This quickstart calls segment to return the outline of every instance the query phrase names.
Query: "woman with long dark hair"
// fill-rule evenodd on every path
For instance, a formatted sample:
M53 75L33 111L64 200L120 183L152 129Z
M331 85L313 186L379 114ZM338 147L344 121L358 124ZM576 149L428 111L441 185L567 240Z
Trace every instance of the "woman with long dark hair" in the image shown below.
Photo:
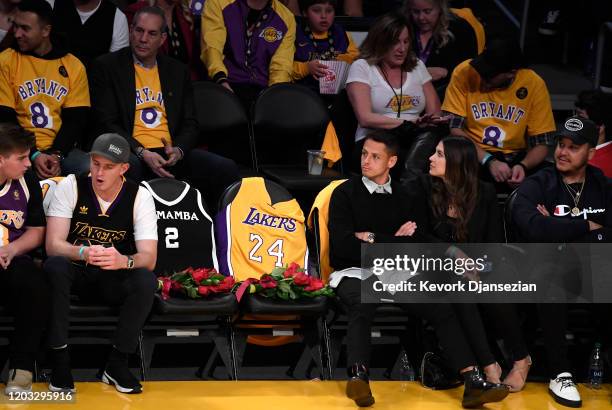
M430 171L413 184L413 189L417 190L429 200L429 229L434 241L452 243L504 243L502 218L498 209L495 189L493 185L479 180L479 165L474 144L466 139L451 136L439 142L434 153L430 158ZM490 382L499 382L502 371L490 349L480 312L491 318L497 332L501 335L513 361L513 367L503 383L508 385L513 392L521 390L524 386L531 362L522 334L516 310L514 304L480 304L460 303L453 306L479 362Z

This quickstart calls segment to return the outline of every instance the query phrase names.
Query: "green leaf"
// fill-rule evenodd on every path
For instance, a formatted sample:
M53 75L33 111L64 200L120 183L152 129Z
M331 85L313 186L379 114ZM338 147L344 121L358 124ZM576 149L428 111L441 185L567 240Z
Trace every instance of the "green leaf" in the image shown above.
M197 288L193 287L189 287L185 288L186 292L187 292L187 296L194 299L199 297L197 290Z
M275 267L270 273L270 275L274 276L275 275L280 275L282 278L284 271L285 273L286 268L284 267Z
M291 289L289 291L289 295L290 299L295 300L296 298L297 300L299 296Z
M279 291L283 292L288 293L291 291L291 284L285 281L281 281L279 282L278 283L278 287Z

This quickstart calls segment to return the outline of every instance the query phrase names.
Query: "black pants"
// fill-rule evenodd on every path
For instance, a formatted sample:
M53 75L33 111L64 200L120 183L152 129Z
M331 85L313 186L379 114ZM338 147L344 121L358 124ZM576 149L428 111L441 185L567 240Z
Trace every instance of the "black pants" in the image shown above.
M480 366L486 366L495 363L496 360L490 349L487 336L484 325L481 318L479 310L477 305L473 303L454 303L452 307L466 336L468 342L475 355L477 361Z
M486 329L490 328L503 340L505 348L513 361L517 361L526 358L528 351L523 336L519 318L514 304L504 303L477 304L457 303L453 307L479 364L484 367L497 361L491 351Z
M216 210L218 200L225 189L240 178L238 168L234 161L213 153L197 148L186 153L185 157L172 167L167 170L177 178L185 179L194 185L202 194L207 204L212 211ZM145 163L132 154L130 157L130 168L127 174L129 178L137 182L158 177ZM152 149L164 157L163 149Z
M136 349L140 331L151 309L157 284L156 277L151 271L142 268L131 270L118 270L114 271L102 270L96 267L86 267L75 265L66 258L57 256L48 258L44 265L52 291L51 318L49 329L49 347L58 347L67 344L68 340L69 312L71 291L86 302L96 302L119 307L119 318L113 342L114 346L122 353L133 353Z
M570 364L568 358L568 351L566 339L566 335L568 324L568 313L567 304L549 304L539 304L538 309L540 324L543 330L544 342L550 378L556 377L559 373L566 372L571 372Z
M336 293L346 307L348 316L347 353L347 366L351 366L356 363L361 363L369 367L371 346L371 324L374 317L377 305L361 303L361 280L356 278L343 278L336 289ZM450 359L454 368L460 370L469 366L473 366L477 363L465 337L464 333L450 305L446 304L401 304L402 308L410 314L426 320L434 327L440 344Z
M517 311L516 305L509 303L493 303L489 304L480 304L480 310L485 318L485 323L491 325L490 328L494 330L497 335L503 340L505 349L510 356L511 360L516 361L524 359L528 356L528 350L524 339L519 317Z
M14 316L14 331L11 338L10 349L10 367L26 370L33 371L36 354L39 350L42 336L48 322L48 316L49 294L47 281L43 271L35 265L29 256L16 256L6 270L0 269L0 277L4 285L4 296L0 300Z

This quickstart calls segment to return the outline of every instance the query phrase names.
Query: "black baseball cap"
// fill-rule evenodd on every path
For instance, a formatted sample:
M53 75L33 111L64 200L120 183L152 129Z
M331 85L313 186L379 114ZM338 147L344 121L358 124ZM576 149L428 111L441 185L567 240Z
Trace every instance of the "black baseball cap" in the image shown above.
M494 38L487 42L484 51L471 60L470 63L483 79L488 79L498 74L509 72L516 69L523 68L527 66L525 58L517 40L512 38Z
M598 136L598 128L594 122L581 116L576 115L566 119L563 125L556 133L557 138L570 138L575 144L580 145L587 143L592 147L597 146Z
M128 163L130 156L130 148L126 139L120 135L115 133L106 133L97 137L92 146L90 153L90 155L100 155L116 163Z

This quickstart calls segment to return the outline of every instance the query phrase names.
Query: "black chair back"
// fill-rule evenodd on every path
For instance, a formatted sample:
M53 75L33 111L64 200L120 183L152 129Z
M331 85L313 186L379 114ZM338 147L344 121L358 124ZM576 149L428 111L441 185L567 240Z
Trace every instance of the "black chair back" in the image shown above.
M206 144L211 151L232 159L241 164L253 167L252 151L250 145L248 115L237 96L226 88L216 83L203 81L193 83L195 106L196 114L199 126L201 141Z
M320 97L311 90L304 86L284 83L275 85L263 91L255 102L252 118L252 133L258 170L260 165L277 165L281 164L306 165L306 149L320 149L329 119L328 111Z

